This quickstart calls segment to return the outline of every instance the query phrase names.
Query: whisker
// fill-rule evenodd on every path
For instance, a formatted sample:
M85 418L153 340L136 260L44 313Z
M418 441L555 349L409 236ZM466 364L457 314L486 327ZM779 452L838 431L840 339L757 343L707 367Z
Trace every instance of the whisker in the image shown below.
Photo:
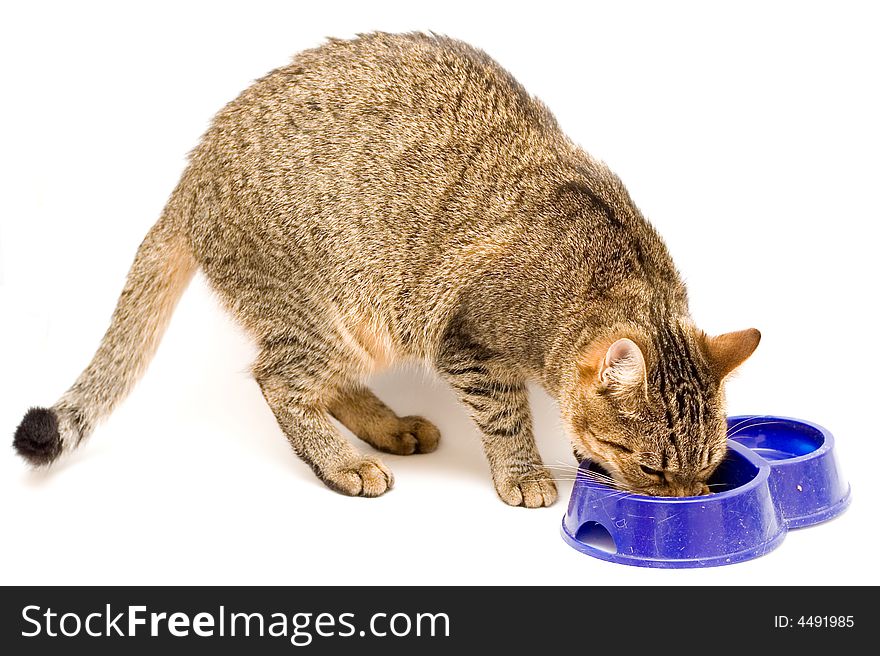
M629 490L618 490L616 493L609 495L605 498L608 499L621 500L635 495L635 493Z
M605 487L616 490L624 490L629 491L628 489L623 487L623 483L616 481L593 480L587 479L591 481L590 482L599 484Z
M728 427L727 432L729 433L734 430L738 427L751 421L758 417L756 416L750 416L740 420L732 426Z
M727 437L729 439L742 432L747 429L760 426L776 424L785 423L779 420L770 420L766 421L758 422L745 426L743 426L732 432L728 432Z
M587 470L580 473L582 476L596 480L601 480L610 481L617 480L612 477L607 475L601 474Z
M591 482L603 485L617 491L631 493L630 491L621 487L622 483L606 473L585 469L578 465L561 461L557 459L555 464L550 464L539 461L529 461L523 460L515 462L515 466L522 468L533 468L539 471L532 475L527 475L520 480L524 481L535 482L548 479L545 473L551 473L549 480L556 482L574 482L585 479Z

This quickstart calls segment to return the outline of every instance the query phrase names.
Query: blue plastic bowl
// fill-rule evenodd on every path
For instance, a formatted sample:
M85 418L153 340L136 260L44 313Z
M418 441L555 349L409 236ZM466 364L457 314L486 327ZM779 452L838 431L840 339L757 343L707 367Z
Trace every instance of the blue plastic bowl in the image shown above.
M828 430L814 423L785 417L755 416L729 417L729 438L753 451L768 463L771 471L769 482L772 496L788 528L799 528L813 525L835 517L846 509L850 501L850 487L842 476L834 452L834 438Z
M729 564L756 558L779 546L788 528L807 526L832 518L843 511L849 503L849 489L840 474L833 452L833 438L827 430L808 422L783 417L753 416L729 418L728 455L710 480L712 495L678 498L635 495L613 489L589 477L588 470L598 468L587 460L581 464L561 530L566 542L579 551L604 560L630 565L664 568L704 567Z

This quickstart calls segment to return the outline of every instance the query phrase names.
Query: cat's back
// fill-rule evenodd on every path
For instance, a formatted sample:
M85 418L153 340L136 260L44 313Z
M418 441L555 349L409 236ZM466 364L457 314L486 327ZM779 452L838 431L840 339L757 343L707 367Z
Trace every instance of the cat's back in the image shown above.
M514 153L516 143L539 145L563 139L550 112L485 52L449 37L419 33L393 34L376 32L348 40L332 39L319 47L298 53L289 65L275 70L257 81L217 115L200 151L224 151L237 156L226 163L267 167L282 166L288 172L295 172L297 162L308 163L310 175L330 163L333 175L348 172L374 184L381 183L380 173L397 173L428 161L425 155L472 155L477 148L491 150L500 143ZM455 163L440 161L438 166Z
M194 168L212 190L221 211L200 213L206 220L196 231L220 230L215 223L247 223L249 232L260 231L290 253L348 267L354 249L390 259L384 270L427 265L449 252L448 244L470 242L467 232L492 233L494 217L506 216L522 194L523 171L549 171L569 145L549 111L486 53L463 42L439 35L370 33L351 40L334 40L296 55L290 64L263 76L220 112L193 155Z
M338 111L362 112L367 114L406 110L410 118L416 120L432 118L440 122L446 113L455 116L460 127L485 125L485 119L507 118L525 120L552 119L546 109L525 90L513 76L482 50L450 37L415 32L400 34L373 32L350 40L332 39L319 47L298 53L289 65L269 74L286 92L285 97L295 104L319 97L338 103L331 109Z

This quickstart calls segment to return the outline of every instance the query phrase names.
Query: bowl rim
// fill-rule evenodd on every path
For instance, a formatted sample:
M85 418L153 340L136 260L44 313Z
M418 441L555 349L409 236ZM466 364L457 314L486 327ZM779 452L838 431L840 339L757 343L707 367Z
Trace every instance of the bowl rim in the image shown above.
M757 469L756 475L746 483L726 491L707 495L680 497L668 497L644 495L632 493L621 496L618 502L640 502L654 504L666 504L677 505L697 503L701 504L721 502L729 498L750 492L768 481L771 471L769 462L744 445L729 439L727 447L744 458ZM582 471L584 464L592 462L588 458L582 462L578 472L574 493L578 484L600 491L608 491L619 495L620 491L600 482L591 480Z
M814 450L802 455L770 461L762 457L747 446L750 451L763 460L772 468L784 467L801 463L823 456L834 448L834 439L832 433L823 426L812 421L786 416L757 414L759 415L736 415L728 417L728 421L737 420L748 421L754 419L768 419L806 427L818 432L823 437L823 443ZM728 438L728 442L736 442L744 446L734 436Z

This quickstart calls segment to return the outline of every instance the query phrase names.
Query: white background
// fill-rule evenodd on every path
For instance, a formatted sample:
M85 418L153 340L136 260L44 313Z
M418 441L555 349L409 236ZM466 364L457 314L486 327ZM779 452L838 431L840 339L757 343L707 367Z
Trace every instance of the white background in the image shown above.
M254 347L223 313L199 277L185 294L163 343L143 382L79 452L45 472L30 472L7 445L0 453L0 583L207 584L596 584L880 583L876 561L878 504L877 356L878 208L878 23L868 3L669 4L444 2L430 8L418 3L197 3L5 5L0 20L0 190L0 424L8 441L28 405L51 405L87 363L104 331L135 249L161 209L212 114L254 79L328 36L344 37L369 30L430 29L462 38L488 51L552 108L568 134L620 174L637 203L663 234L689 285L694 318L710 333L757 326L765 335L758 352L728 387L731 413L771 413L809 418L832 429L855 498L849 512L831 523L789 534L778 550L753 562L707 570L659 571L612 565L581 555L562 543L559 525L571 484L560 482L560 502L548 510L509 508L496 498L474 428L447 388L424 371L390 371L375 381L375 389L399 414L422 413L439 425L445 437L435 455L384 458L398 478L395 490L380 499L352 499L328 491L292 453L247 371ZM537 391L533 396L539 445L548 464L572 462L552 401Z

